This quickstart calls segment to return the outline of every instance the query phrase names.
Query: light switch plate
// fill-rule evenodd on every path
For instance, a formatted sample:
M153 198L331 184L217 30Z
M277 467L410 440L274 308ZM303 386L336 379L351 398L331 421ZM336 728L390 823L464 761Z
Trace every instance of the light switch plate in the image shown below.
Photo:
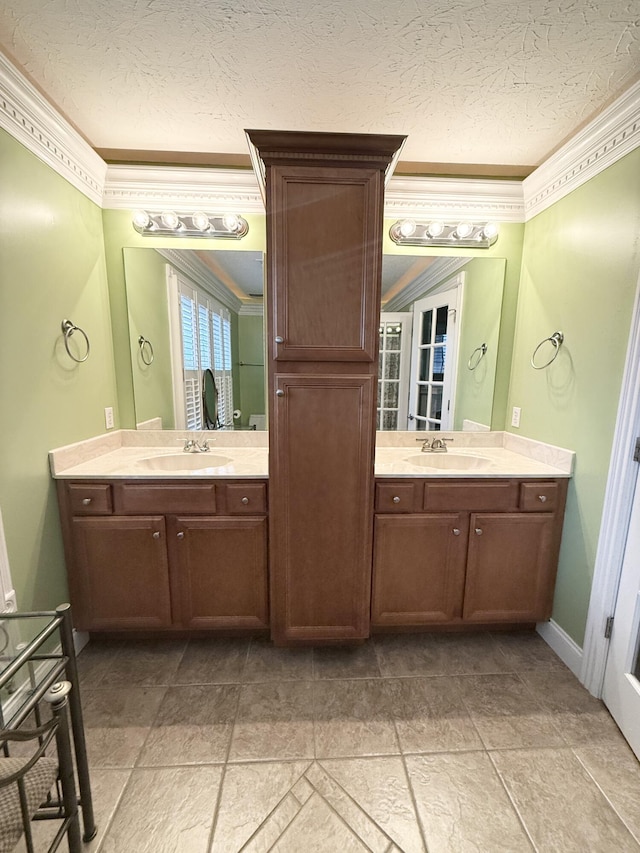
M519 407L513 407L512 412L512 416L511 425L514 427L519 428L520 424L521 408Z
M113 407L106 407L104 411L105 411L105 421L106 429L112 429L114 426L114 422Z

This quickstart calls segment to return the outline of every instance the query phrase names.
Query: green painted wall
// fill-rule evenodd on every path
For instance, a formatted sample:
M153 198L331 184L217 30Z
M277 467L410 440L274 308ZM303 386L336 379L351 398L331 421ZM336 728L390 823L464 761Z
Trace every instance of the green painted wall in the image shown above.
M124 249L124 265L126 277L130 353L132 368L132 378L135 395L135 415L137 424L155 417L161 417L163 428L174 429L174 411L169 323L166 275L166 260L153 250L144 252ZM153 348L153 359L150 365L145 364L138 341L140 335L148 340ZM145 359L150 361L149 348L145 346Z
M48 450L104 432L104 406L117 406L109 307L100 209L5 132L0 130L0 401L0 498L11 571L20 609L52 608L67 599L66 578L55 489L48 470ZM64 350L60 323L68 318L88 333L92 351L84 364L74 364Z
M459 351L459 364L454 423L454 429L462 430L464 418L489 426L492 421L494 398L494 384L497 362L505 264L502 259L474 259L464 267L465 279ZM474 350L484 343L487 348L484 357ZM477 366L472 371L468 367L470 357Z
M245 364L238 366L241 380L239 397L236 397L237 407L242 410L241 425L248 426L250 414L265 414L265 355L263 326L264 322L263 316L241 314L238 319L239 323L239 359Z
M639 148L526 224L522 270L508 407L521 406L521 427L516 433L577 451L575 475L570 485L554 607L553 618L578 644L582 645L613 437L634 297L640 264L640 152ZM556 362L545 370L533 370L529 361L536 345L558 329L566 336Z

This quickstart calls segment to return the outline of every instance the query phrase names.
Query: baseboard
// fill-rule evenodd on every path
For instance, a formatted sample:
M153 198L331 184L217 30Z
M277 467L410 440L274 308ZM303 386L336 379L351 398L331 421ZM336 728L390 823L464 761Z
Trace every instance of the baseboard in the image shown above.
M90 637L88 632L80 631L73 629L73 633L74 649L77 656L80 652L89 642Z
M575 642L555 621L551 620L547 622L538 623L536 627L537 632L542 638L554 651L573 673L576 677L580 678L582 667L583 650Z

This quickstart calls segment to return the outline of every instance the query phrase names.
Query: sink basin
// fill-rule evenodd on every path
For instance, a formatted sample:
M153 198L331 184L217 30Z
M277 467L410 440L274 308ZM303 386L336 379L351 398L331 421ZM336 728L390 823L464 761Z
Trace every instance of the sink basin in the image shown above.
M458 470L460 471L490 469L493 465L492 460L487 457L469 454L458 454L450 452L440 454L428 452L410 456L404 460L409 464L424 468L444 470Z
M176 454L159 455L138 460L137 465L145 470L154 471L200 471L224 466L232 461L229 457L206 452L194 454L181 452Z

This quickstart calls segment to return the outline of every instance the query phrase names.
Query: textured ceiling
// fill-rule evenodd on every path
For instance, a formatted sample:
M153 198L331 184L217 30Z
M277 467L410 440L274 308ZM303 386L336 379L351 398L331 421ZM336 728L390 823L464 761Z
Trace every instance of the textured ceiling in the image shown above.
M0 45L96 147L247 154L244 127L328 131L408 134L402 160L427 162L535 165L636 77L640 67L640 0L322 0L94 0L4 0L0 6Z

